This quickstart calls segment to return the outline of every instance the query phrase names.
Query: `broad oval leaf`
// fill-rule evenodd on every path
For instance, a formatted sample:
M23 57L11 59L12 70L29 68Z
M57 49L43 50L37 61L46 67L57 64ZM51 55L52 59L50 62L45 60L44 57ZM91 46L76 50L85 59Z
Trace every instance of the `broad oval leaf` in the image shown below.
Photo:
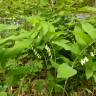
M76 70L66 64L62 64L61 66L60 64L57 70L57 78L59 78L68 79L68 78L73 76L78 72Z
M68 43L70 42L68 40L62 39L61 40L53 41L52 43L64 48L66 50L71 50L71 47Z
M77 43L83 46L86 46L88 44L92 41L91 37L87 34L84 33L82 29L78 26L75 26L75 28L73 32L73 33L75 36Z
M87 33L89 34L87 35L90 35L92 39L96 39L96 30L90 23L84 22L82 24L82 29Z

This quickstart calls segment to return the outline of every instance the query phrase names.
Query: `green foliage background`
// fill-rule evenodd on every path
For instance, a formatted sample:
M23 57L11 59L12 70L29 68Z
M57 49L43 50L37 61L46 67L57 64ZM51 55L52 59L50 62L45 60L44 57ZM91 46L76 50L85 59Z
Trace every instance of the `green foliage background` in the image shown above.
M80 94L86 96L91 96L95 95L96 87L95 85L96 81L96 24L96 18L95 14L96 14L95 2L94 0L89 3L91 1L75 0L37 0L1 0L0 3L0 96L60 96L80 96Z

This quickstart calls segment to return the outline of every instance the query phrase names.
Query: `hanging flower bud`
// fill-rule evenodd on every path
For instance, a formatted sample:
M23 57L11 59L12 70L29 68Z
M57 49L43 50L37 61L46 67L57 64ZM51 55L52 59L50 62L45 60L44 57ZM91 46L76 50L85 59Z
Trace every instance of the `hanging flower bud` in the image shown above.
M92 52L90 52L90 54L93 58L94 57L94 53Z

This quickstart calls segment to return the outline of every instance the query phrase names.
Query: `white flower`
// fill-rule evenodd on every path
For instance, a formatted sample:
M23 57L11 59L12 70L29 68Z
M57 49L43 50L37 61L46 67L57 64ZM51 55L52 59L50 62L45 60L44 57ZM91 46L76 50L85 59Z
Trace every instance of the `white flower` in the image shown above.
M45 48L48 52L49 54L51 52L49 47L48 46L47 44L45 47Z
M85 62L85 63L89 61L89 59L85 56L84 60Z
M47 44L45 47L46 50L50 50L50 49Z
M38 53L37 56L38 58L42 58L41 57Z
M90 54L93 58L94 57L94 53L92 52L90 52Z
M89 61L89 60L85 55L84 59L81 59L80 63L81 61L81 65L83 65Z
M47 44L45 47L45 48L47 51L49 56L51 56L51 51L49 47L48 46Z
M81 65L84 65L85 63L85 62L82 58L80 62L81 62Z

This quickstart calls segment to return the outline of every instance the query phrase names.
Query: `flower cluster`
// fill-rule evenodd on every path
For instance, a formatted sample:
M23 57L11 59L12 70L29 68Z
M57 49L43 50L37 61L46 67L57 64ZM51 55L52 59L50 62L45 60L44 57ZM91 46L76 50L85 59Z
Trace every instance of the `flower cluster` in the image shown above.
M37 50L32 47L32 49L35 55L39 58L41 58L40 54L36 51Z
M80 63L81 61L81 65L83 65L89 61L89 60L86 56L82 59L81 59Z
M83 59L82 58L80 62L82 66L83 65L89 61L88 57L85 56ZM91 57L94 57L94 53L92 52L90 52Z
M51 51L48 45L46 45L45 48L47 51L49 56L53 56L51 54Z

